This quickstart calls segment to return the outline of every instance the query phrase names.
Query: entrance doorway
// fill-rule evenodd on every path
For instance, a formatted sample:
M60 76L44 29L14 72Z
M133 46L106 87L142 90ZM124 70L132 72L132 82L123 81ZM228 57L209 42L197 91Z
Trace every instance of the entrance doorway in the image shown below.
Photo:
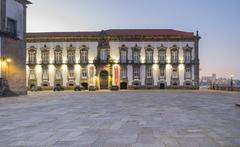
M165 89L165 84L163 83L160 84L160 89Z
M105 69L104 71L101 71L100 74L100 89L108 89L108 73Z

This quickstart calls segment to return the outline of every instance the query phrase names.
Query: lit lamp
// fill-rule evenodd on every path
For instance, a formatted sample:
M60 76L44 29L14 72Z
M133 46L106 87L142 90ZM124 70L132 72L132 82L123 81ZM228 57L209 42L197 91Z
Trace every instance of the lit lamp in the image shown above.
M6 60L7 64L8 63L12 62L12 59L8 58Z

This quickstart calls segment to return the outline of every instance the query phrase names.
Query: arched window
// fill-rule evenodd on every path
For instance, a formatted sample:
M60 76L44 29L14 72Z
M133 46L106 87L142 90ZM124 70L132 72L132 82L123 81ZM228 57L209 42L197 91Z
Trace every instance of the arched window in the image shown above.
M146 78L152 78L152 67L150 66L146 66Z
M74 64L75 62L75 49L71 44L70 47L67 48L67 59L69 64Z

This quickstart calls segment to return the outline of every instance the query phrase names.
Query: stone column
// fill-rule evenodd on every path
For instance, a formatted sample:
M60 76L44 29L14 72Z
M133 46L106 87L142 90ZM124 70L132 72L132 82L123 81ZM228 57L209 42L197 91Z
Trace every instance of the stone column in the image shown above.
M194 50L195 54L194 61L195 61L194 68L194 80L195 78L194 82L195 88L199 89L199 69L200 71L199 67L200 63L199 58L199 41L201 38L199 35L198 30L197 33L195 37L194 38Z

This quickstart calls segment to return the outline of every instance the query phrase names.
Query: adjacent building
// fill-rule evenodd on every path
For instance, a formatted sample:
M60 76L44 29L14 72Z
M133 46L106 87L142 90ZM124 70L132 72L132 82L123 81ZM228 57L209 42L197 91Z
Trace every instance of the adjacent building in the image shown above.
M200 37L198 33L180 31L169 29L129 29L123 30L113 29L97 32L60 32L38 33L28 33L27 36L27 86L30 88L40 87L43 89L52 89L57 86L61 86L67 89L72 89L77 86L81 85L86 89L90 88L101 89L110 89L113 87L119 87L120 89L137 88L156 88L160 89L169 88L190 88L199 89L199 43Z
M26 0L0 0L0 86L0 94L5 94L10 89L11 92L17 94L26 94L26 69L26 45L25 41L26 23L26 5L31 3Z

